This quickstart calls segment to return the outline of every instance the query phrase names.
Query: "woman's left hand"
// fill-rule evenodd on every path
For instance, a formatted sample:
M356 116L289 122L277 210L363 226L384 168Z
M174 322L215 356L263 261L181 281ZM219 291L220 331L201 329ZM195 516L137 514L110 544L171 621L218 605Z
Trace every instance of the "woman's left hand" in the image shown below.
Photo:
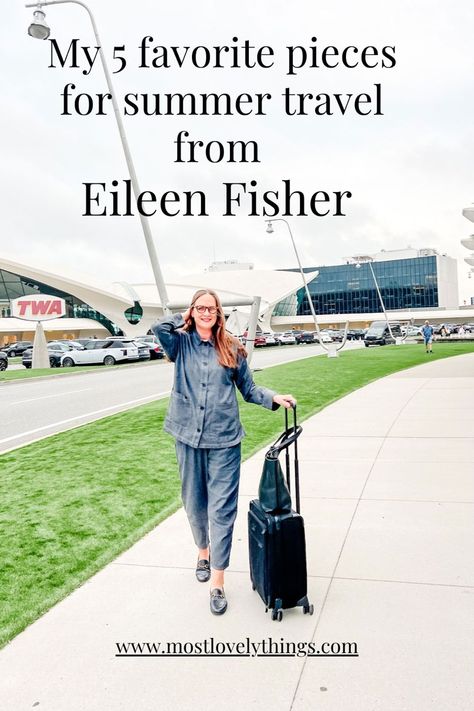
M279 405L281 405L288 409L296 405L296 399L290 394L280 395L282 394L276 394L273 398L273 402Z

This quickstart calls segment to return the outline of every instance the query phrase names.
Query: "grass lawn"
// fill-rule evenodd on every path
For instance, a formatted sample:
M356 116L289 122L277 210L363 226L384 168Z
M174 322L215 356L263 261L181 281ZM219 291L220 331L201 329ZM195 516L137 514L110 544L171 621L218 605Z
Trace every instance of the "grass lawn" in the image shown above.
M161 400L127 411L32 444L0 456L0 645L4 644L61 599L159 523L180 505L179 482L174 454L174 441L161 430L168 400ZM255 374L255 381L281 392L290 392L297 397L300 418L304 419L338 398L384 375L432 360L474 351L474 344L435 344L435 354L427 357L422 346L410 345L343 351L337 360L320 356L266 369ZM273 439L283 430L283 414L243 403L241 409L242 421L247 432L243 447L244 459Z

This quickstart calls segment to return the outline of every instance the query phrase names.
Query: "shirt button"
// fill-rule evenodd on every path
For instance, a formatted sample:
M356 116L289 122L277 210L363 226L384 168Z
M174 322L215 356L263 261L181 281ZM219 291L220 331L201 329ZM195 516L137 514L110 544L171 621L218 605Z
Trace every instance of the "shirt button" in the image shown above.
M204 406L200 406L200 410L204 410L205 409Z
M201 384L203 385L201 386L206 387L206 384L204 383Z
M201 432L201 429L198 428L197 431L198 433Z

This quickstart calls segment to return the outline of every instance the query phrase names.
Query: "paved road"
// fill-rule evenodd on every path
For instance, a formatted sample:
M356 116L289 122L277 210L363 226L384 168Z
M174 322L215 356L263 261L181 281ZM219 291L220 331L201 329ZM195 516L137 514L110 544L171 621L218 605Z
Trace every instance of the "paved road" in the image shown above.
M153 361L145 364L106 369L102 367L82 373L78 370L70 375L55 375L49 378L4 383L0 384L2 411L2 427L0 441L0 454L52 434L76 427L91 421L167 396L171 388L173 375L173 364L162 361ZM320 346L302 345L256 350L252 367L262 368L322 353ZM360 342L348 343L347 347L361 347Z

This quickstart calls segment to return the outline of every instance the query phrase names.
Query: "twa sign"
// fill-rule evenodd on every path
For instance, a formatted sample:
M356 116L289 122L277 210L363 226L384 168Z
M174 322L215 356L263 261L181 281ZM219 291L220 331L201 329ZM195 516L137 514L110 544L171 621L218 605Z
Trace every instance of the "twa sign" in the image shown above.
M64 299L48 295L40 294L36 294L17 298L11 301L11 312L12 316L20 319L32 321L44 321L58 318L66 314L66 305Z

